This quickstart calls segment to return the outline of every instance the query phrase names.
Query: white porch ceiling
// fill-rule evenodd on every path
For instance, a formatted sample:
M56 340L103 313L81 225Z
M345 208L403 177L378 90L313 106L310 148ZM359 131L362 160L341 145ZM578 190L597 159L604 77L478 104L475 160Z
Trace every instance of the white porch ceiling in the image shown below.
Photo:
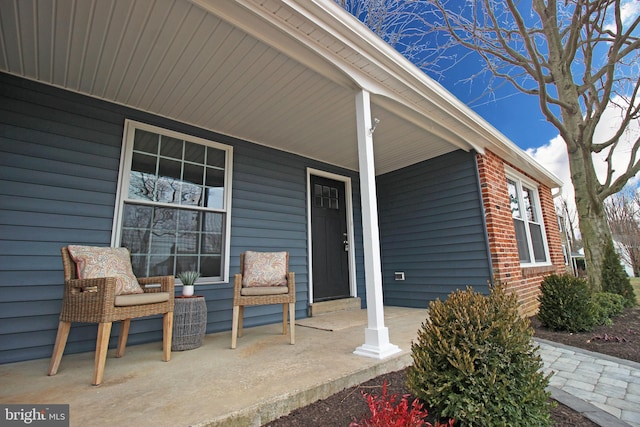
M405 73L408 62L403 62L353 18L329 0L284 1L252 0L0 0L0 71L131 107L221 133L354 170L358 170L355 106L355 95L363 86L372 93L372 116L381 119L374 135L376 173L381 174L458 149L481 149L491 143L495 130L482 123L444 90L423 85L427 77L412 69Z

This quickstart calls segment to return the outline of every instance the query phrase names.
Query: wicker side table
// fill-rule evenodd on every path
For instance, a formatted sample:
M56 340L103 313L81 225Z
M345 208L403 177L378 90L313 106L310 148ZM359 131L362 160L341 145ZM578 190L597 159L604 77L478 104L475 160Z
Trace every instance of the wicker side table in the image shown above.
M172 351L190 350L201 346L206 331L207 317L207 308L204 296L192 296L188 297L180 296L176 296L175 299L172 346Z

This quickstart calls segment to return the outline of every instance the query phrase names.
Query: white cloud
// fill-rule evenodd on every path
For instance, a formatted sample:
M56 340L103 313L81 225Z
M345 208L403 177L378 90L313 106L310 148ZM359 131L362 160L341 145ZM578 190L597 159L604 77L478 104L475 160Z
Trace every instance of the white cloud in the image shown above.
M625 30L628 28L640 13L640 1L636 0L627 0L622 2L620 7L621 17L621 21ZM609 21L605 27L605 30L616 31L615 23L613 17L613 13L610 13L608 21Z
M566 144L559 134L547 144L526 151L543 166L563 181L562 193L567 202L571 211L576 212L574 196L574 189L571 179ZM640 122L636 121L630 125L622 136L613 156L614 179L627 169L633 143L640 134ZM605 112L594 134L594 143L600 143L610 138L619 127L621 122L620 111L611 104ZM602 184L606 178L607 168L606 158L608 151L592 155L594 165L599 180ZM640 179L637 175L627 183L634 186L638 185Z
M575 211L574 192L574 188L571 179L566 145L562 137L558 135L551 140L545 145L535 148L528 149L527 153L531 155L534 159L548 170L557 176L564 184L562 188L562 195L568 202L570 209Z
M640 2L637 0L630 0L623 3L621 7L621 13L622 21L625 26L629 25L640 13Z

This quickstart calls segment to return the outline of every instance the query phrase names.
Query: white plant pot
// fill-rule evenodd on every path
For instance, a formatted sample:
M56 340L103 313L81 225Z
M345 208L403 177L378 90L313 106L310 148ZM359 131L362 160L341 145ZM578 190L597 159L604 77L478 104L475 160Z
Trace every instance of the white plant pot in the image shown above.
M182 291L182 295L185 296L193 296L194 292L194 285L183 285Z

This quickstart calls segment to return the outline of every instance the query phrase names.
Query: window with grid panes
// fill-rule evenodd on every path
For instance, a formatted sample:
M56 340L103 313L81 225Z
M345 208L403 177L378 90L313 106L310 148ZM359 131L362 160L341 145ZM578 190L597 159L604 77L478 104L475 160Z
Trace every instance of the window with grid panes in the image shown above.
M117 230L117 245L130 249L134 273L141 276L176 275L181 271L194 270L199 271L204 282L224 281L228 235L228 212L230 201L230 170L232 147L147 125L128 121L126 130L124 164L121 171L121 184L119 198L119 218Z
M508 176L507 183L511 209L516 235L519 257L521 264L527 264L548 263L549 260L537 188L515 176Z

